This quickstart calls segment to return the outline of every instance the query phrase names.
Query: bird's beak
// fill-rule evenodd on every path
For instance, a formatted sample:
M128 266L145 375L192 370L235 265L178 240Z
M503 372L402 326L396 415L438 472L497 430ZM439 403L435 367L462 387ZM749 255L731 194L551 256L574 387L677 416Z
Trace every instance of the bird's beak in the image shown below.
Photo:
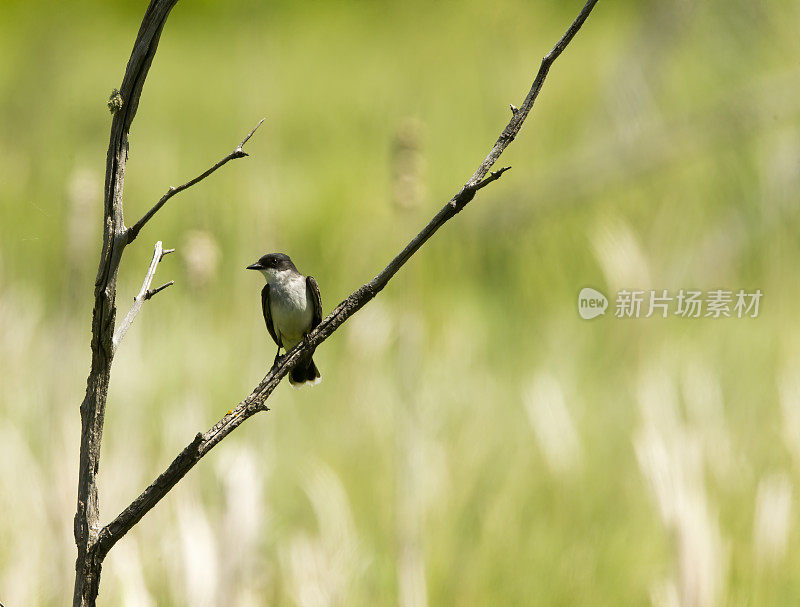
M246 269L253 270L260 270L262 269L261 265L257 262L246 267Z

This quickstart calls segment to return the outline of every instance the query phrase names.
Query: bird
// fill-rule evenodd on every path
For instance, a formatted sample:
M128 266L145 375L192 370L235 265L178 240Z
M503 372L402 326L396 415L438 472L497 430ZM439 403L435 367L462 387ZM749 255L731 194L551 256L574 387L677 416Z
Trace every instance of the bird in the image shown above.
M267 281L261 292L262 310L268 332L278 347L274 363L279 361L281 347L287 353L302 341L322 321L322 304L320 291L316 281L312 276L305 276L299 272L288 255L281 253L267 253L245 269L260 271ZM321 380L320 372L313 362L313 348L309 353L305 354L289 374L290 385L297 388L307 385L317 385Z

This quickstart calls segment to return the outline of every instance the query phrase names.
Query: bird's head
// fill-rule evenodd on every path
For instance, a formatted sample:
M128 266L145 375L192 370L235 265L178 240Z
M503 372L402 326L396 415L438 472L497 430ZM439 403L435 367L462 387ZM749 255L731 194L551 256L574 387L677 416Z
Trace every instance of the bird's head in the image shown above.
M247 269L260 271L265 277L268 282L273 282L280 273L289 271L298 272L288 255L281 253L270 253L261 257L257 261L246 268Z

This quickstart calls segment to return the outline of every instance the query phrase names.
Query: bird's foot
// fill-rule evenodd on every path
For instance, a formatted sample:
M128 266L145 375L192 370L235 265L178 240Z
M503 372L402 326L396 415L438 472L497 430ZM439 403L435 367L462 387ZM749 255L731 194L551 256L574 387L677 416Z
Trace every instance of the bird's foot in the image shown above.
M286 356L286 354L282 355L278 353L278 355L277 353L273 362L273 366L280 364L284 359Z

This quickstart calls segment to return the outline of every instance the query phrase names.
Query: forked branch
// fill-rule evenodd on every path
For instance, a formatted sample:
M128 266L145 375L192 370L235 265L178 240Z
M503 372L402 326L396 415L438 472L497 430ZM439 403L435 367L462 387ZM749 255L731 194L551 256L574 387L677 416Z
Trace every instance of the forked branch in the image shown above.
M233 152L196 179L170 191L130 232L123 223L123 193L129 145L129 131L136 114L144 84L158 47L158 43L166 21L177 0L150 0L138 32L119 90L115 90L109 103L112 119L106 165L104 192L103 238L97 275L95 280L91 332L91 362L84 398L80 407L81 431L76 510L74 521L74 534L77 552L73 607L90 607L94 605L98 591L102 562L97 553L97 538L100 530L97 480L107 397L114 352L129 323L119 332L115 330L117 277L124 250L145 224L171 196L201 180L232 159L247 156L241 148L255 130L251 132ZM148 288L144 295L144 301L165 287L152 290ZM135 306L130 322L137 311Z
M113 341L113 347L115 354L119 345L145 302L161 291L174 284L174 281L170 281L152 291L150 288L153 280L159 263L168 254L174 252L174 249L163 249L161 240L155 244L153 255L141 287L139 292L135 297L132 305L123 321L118 326L114 334Z
M487 173L520 130L533 105L551 65L569 43L583 24L598 0L589 0L563 36L543 60L530 90L521 106L513 112L511 119L486 157L466 183L390 263L373 279L359 288L340 304L297 346L277 361L250 394L205 433L198 433L192 441L151 485L110 523L100 530L96 547L101 560L112 546L170 491L173 486L206 454L232 431L257 412L267 410L266 401L282 379L306 353L320 345L350 317L379 293L396 273L409 259L440 227L464 208L479 190L500 178L508 167L499 170L486 177Z

